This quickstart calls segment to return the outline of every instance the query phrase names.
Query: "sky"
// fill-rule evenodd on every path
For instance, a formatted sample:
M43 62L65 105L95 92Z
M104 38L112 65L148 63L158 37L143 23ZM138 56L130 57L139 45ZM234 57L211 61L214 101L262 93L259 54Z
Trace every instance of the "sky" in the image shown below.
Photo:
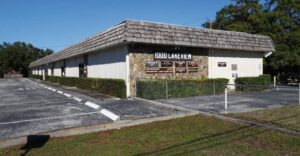
M232 0L0 0L0 43L4 42L8 42L12 43L16 41L22 41L30 43L39 48L49 48L55 51L58 51L71 45L79 42L92 35L105 30L121 22L126 19L130 19L141 20L199 27L209 19L214 20L216 12L224 6L229 4Z

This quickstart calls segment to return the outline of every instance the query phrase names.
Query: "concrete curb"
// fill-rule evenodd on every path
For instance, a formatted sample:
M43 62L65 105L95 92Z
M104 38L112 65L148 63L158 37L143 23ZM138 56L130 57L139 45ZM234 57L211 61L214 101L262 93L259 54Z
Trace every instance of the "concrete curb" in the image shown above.
M179 113L171 115L158 117L141 119L137 120L120 120L116 122L105 124L86 126L80 127L70 128L59 130L44 133L34 134L37 135L48 135L53 138L54 137L63 137L70 136L79 135L96 132L110 130L119 129L127 127L140 125L159 121L163 121L178 118L195 115L199 113L191 112L187 112L185 113ZM22 136L24 137L20 137L6 140L0 141L0 148L5 148L19 145L26 144L27 140L27 136Z

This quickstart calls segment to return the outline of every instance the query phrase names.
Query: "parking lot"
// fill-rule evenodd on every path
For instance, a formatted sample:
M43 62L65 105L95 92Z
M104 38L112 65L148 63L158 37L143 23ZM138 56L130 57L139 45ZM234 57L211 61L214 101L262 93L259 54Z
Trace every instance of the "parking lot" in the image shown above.
M114 117L119 117L119 120L132 120L169 115L179 113L178 110L163 107L151 104L146 101L109 98L95 98L76 92L64 89L60 87L42 84L26 79L0 79L0 140L1 140L45 132L67 128L98 124L112 123L116 121Z
M247 112L264 109L281 107L289 105L294 105L299 103L299 88L295 86L294 87L288 86L278 86L275 88L260 91L242 92L229 92L227 96L227 110L225 110L225 94L223 93L216 95L188 97L182 98L178 98L160 99L156 101L171 105L189 108L190 109L208 112L219 113L234 113Z

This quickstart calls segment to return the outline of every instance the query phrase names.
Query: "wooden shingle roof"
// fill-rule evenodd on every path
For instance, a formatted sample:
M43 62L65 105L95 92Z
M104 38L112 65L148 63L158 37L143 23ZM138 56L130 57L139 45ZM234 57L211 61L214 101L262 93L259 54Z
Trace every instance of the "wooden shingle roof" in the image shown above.
M255 51L266 52L275 51L272 39L268 36L251 34L240 32L226 31L210 29L205 29L183 26L149 22L139 21L127 20L103 32L90 37L79 43L71 46L58 52L45 57L31 63L29 67L34 67L64 59L78 55L84 54L99 49L126 43L139 43L152 44L167 45L184 46L197 47L221 49L230 49L248 51Z

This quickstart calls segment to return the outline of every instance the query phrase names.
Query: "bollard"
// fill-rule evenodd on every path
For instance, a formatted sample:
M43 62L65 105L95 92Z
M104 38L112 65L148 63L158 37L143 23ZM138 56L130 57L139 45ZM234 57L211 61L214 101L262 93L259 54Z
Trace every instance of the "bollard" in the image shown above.
M299 106L300 104L300 84L299 82L298 92L299 90L299 96L298 98L299 102Z
M137 79L138 78L134 77L134 81L135 85L134 83L135 89L134 95L135 94L134 96L137 97Z
M165 83L166 87L166 99L168 99L168 81L166 79L166 85Z
M276 76L274 76L273 79L273 85L275 89L276 86Z
M227 114L228 105L227 100L228 100L227 97L227 90L229 89L225 88L225 113Z

